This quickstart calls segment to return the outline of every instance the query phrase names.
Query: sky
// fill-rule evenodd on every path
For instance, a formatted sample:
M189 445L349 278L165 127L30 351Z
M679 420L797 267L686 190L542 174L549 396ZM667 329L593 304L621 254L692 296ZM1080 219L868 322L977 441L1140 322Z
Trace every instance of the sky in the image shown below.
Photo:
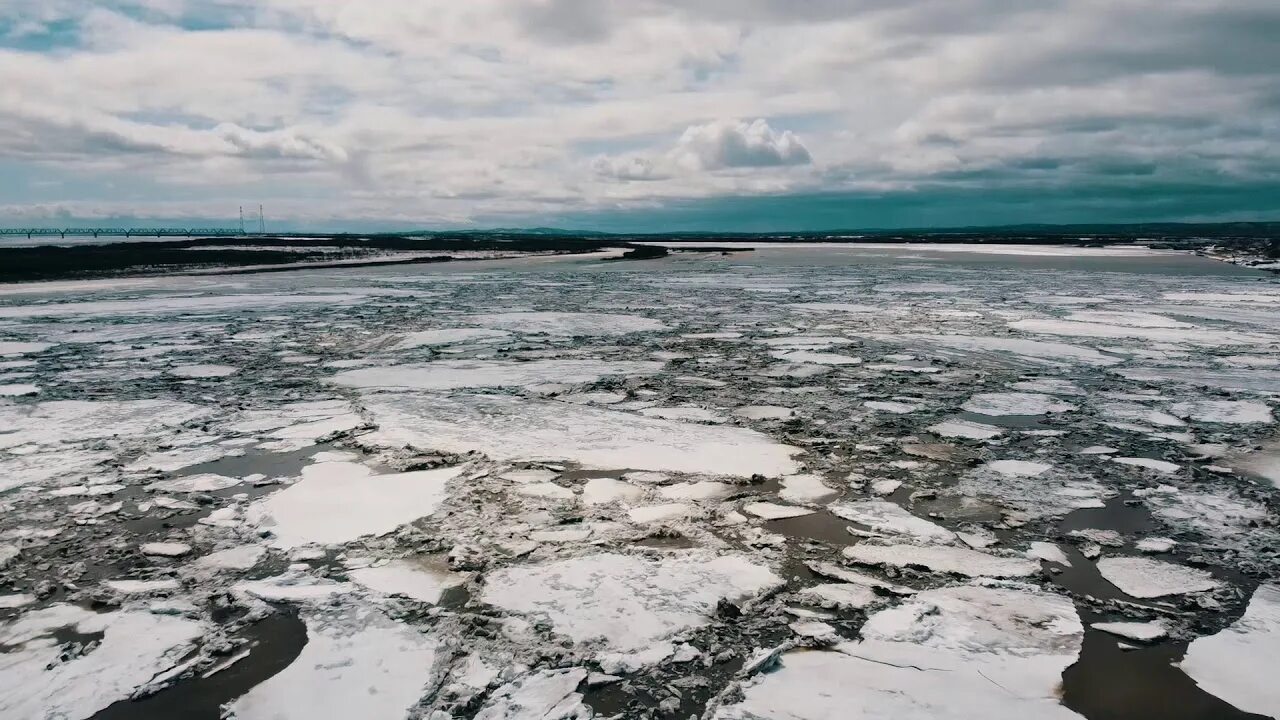
M623 231L712 230L801 230L1093 222L1280 220L1280 2L1269 0L336 0L0 0L0 225L13 227L112 224L234 225L238 207L264 205L270 229L558 227Z

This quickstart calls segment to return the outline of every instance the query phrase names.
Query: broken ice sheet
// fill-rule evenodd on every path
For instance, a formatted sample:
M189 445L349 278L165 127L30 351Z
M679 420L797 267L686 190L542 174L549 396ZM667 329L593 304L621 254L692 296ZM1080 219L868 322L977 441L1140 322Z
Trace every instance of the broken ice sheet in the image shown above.
M1148 558L1134 557L1104 557L1097 562L1097 567L1102 577L1130 596L1142 599L1155 598L1211 590L1221 585L1206 571Z
M203 623L189 619L134 610L97 613L69 605L57 604L30 612L0 629L0 646L10 646L9 651L0 654L0 716L8 718L64 718L82 720L113 703L125 699L180 662L191 651L206 629ZM63 646L52 633L69 629L80 635L104 633L100 642L71 657L62 657Z
M694 433L688 424L597 408L496 396L449 396L399 393L366 396L365 405L381 429L360 439L365 443L462 453L478 451L493 459L510 461L549 458L572 460L590 468L670 471L746 477L756 474L775 476L791 473L797 467L791 456L799 450L776 442L761 433L739 428L700 425Z
M713 716L716 720L833 720L837 718L890 718L894 720L1063 718L1078 720L1079 716L1058 704L1062 671L1076 661L1082 644L1083 629L1071 600L1023 585L993 586L971 585L921 592L899 606L875 612L862 627L862 641L841 643L830 651L795 651L781 656L779 669L758 676L745 685L743 701L720 707Z
M577 384L594 382L606 376L626 376L654 374L664 367L660 362L577 360L546 360L525 362L470 360L449 360L424 364L361 368L340 373L332 379L338 385L361 388L402 388L424 390L443 390L476 387L532 386L547 383Z
M863 565L883 565L903 568L918 567L937 572L973 577L983 577L1006 578L1031 576L1039 571L1039 565L1024 558L1004 556L958 547L936 545L926 546L884 544L864 541L851 547L844 548L842 552L847 559Z
M914 515L892 502L877 500L862 501L832 504L828 509L835 516L870 528L874 531L890 535L907 536L923 542L949 543L955 539L954 533L934 523Z
M1184 658L1179 665L1201 688L1246 712L1280 718L1280 688L1275 679L1275 661L1280 655L1280 585L1264 584L1256 589L1242 618L1216 634L1196 639L1188 647Z
M588 671L579 667L556 670L541 670L517 679L497 689L476 716L474 720L588 720L593 714L582 704L583 696L575 690L587 677Z
M707 624L719 600L742 601L781 584L781 578L755 560L744 555L719 555L698 551L690 551L657 559L613 553L603 553L533 565L507 567L489 574L481 601L505 610L547 619L557 634L565 635L576 643L599 642L605 649L633 651L667 638L681 631Z
M346 543L361 536L386 534L404 524L432 514L446 496L448 483L461 472L461 467L394 474L378 475L364 465L342 462L313 464L303 469L302 479L290 486L250 505L246 512L246 521L271 534L271 543L283 549L312 544L324 545Z
M307 641L300 655L284 669L230 704L230 714L238 720L314 720L318 718L403 718L425 693L441 671L436 667L439 642L409 625L392 621L373 608L339 606L335 608L307 607L301 614L307 625Z
M988 416L1034 416L1071 411L1076 408L1072 404L1041 393L1010 392L1006 393L983 393L975 395L963 404L962 408L967 411Z
M634 315L598 313L548 312L509 312L474 315L463 318L467 322L486 328L509 331L515 333L571 336L624 335L632 333L661 331L671 329L662 322Z

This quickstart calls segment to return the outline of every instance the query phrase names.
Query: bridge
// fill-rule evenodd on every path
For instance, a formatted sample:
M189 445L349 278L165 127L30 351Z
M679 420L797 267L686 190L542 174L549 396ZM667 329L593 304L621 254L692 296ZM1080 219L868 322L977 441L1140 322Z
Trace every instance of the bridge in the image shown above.
M63 229L51 228L0 228L0 237L22 236L27 238L44 237L126 237L235 237L250 235L238 229L218 228L67 228Z

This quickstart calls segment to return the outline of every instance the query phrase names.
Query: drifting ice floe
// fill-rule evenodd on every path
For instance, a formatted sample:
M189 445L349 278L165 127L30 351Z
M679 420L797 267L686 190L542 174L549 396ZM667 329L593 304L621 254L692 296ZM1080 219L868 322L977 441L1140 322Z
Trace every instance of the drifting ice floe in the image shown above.
M512 312L475 315L464 318L466 322L487 328L509 331L514 333L577 336L623 335L638 332L656 332L670 329L666 324L640 316L597 313L548 312Z
M288 548L311 544L341 544L369 534L379 535L391 532L401 525L431 514L445 498L448 483L459 474L461 468L452 468L376 476L368 467L354 463L332 462L307 466L298 482L250 506L246 512L246 521L262 530L271 531L273 545Z
M469 575L450 572L444 568L420 559L400 559L381 565L351 570L348 575L352 581L373 591L391 595L403 596L429 604L437 604L445 591L463 584L468 580Z
M497 689L486 705L475 715L475 720L588 720L593 715L582 703L583 696L575 690L588 676L587 670L579 668L557 670L544 670L525 676Z
M1044 366L1066 366L1078 363L1091 366L1102 367L1118 364L1122 360L1093 349L1064 343L1007 337L985 336L908 334L904 335L883 336L885 339L905 343L927 354L954 357L966 355L980 355L982 360L1006 365L1010 364L1010 355L1017 363Z
M829 720L858 717L921 720L987 718L993 720L1076 719L1080 717L1058 704L1062 671L1077 660L1084 632L1070 599L1022 586L999 587L963 586L919 593L903 605L874 613L862 627L862 641L841 643L831 651L801 651L782 655L779 670L760 675L745 686L743 702L720 707L714 716L717 720L758 720L778 718L793 720Z
M1106 557L1097 561L1097 567L1102 577L1130 596L1137 598L1146 599L1211 590L1221 586L1210 573L1197 569L1148 558L1132 557Z
M454 328L423 331L405 334L393 348L400 350L406 350L424 346L428 347L466 343L493 342L507 340L514 336L510 333L505 331L481 328Z
M614 650L636 650L668 638L680 631L706 624L720 599L744 600L782 583L770 569L745 556L691 552L658 560L612 553L599 554L541 564L505 568L490 574L480 600L504 610L547 618L556 632L578 643L597 641Z
M1003 578L1029 576L1039 571L1039 565L1022 557L1003 557L961 547L941 546L893 545L878 544L865 541L854 546L845 548L842 552L847 559L866 565L886 565L905 568L912 567L922 567L937 572L974 577L990 577Z
M625 376L653 374L661 370L664 364L657 362L643 362L580 360L548 360L525 362L461 360L457 361L439 361L426 364L363 368L340 373L332 379L338 385L360 388L404 388L422 390L444 390L464 388L531 386L548 383L580 384L594 382L605 376Z
M833 504L828 509L834 516L866 526L877 532L893 535L908 536L924 542L948 543L955 539L955 534L939 525L915 516L894 503L877 500L868 500L855 502Z
M1238 424L1265 424L1275 422L1271 410L1265 403L1252 401L1194 401L1173 404L1170 408L1171 413L1184 419L1202 423Z
M967 411L988 416L1032 416L1072 411L1076 406L1048 395L1036 393L1012 392L1008 393L986 393L975 395L963 404L962 408Z
M298 657L285 669L259 685L230 705L231 716L239 720L314 720L318 718L403 718L432 684L439 643L415 629L388 619L375 610L355 609L351 610L306 610L303 615L307 625L307 643Z
M789 458L798 450L778 443L754 431L731 427L699 426L694 433L688 424L633 415L616 411L544 401L526 401L506 396L370 395L364 404L381 428L364 441L388 445L410 445L421 449L463 453L477 450L492 459L508 461L548 458L571 460L592 468L670 471L746 477L756 474L776 476L792 473L797 465Z
M177 665L206 631L202 623L190 619L131 610L97 614L74 606L59 604L37 610L0 629L0 645L15 646L10 652L0 653L0 716L15 718L62 718L82 720L115 702L129 698L136 691L156 681L159 676ZM80 634L105 633L99 643L69 657L63 657L63 644L52 636L54 632L66 628Z
M313 294L309 295L269 294L247 295L213 295L184 297L156 296L132 300L37 304L0 307L0 318L143 315L152 314L269 311L304 305L332 306L353 304L366 300L367 296L355 294Z
M1255 592L1243 617L1217 634L1197 639L1190 644L1180 666L1201 688L1246 712L1280 718L1280 688L1275 679L1275 659L1280 656L1280 585L1261 585Z

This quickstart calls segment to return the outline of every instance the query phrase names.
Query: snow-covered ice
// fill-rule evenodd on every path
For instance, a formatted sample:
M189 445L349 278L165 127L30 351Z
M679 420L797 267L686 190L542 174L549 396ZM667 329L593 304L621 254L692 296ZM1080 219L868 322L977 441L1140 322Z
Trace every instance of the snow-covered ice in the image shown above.
M1280 585L1263 584L1254 592L1244 616L1217 634L1196 639L1188 647L1184 658L1179 665L1201 688L1244 711L1272 717L1280 717L1280 688L1274 680L1275 658L1280 657Z
M1217 588L1221 584L1206 571L1154 559L1139 557L1105 557L1097 561L1097 567L1102 577L1130 596L1145 599L1198 592Z
M508 611L547 618L557 632L580 644L596 640L613 649L634 650L669 637L682 630L707 624L719 599L743 600L782 583L770 569L740 555L717 555L692 551L658 560L614 553L602 553L542 564L505 568L490 574L480 600Z
M688 424L596 408L492 396L399 395L369 397L365 405L382 428L371 439L384 443L451 452L478 451L494 459L511 461L535 458L563 458L601 469L625 468L749 477L756 473L776 476L791 473L797 467L791 457L796 450L753 431L739 428L708 426L691 431Z
M271 541L276 547L289 548L312 544L341 544L365 535L382 535L404 524L432 514L445 498L449 483L461 472L460 467L395 474L378 475L366 466L353 463L317 463L303 469L302 480L248 507L245 520L261 530L270 532Z

